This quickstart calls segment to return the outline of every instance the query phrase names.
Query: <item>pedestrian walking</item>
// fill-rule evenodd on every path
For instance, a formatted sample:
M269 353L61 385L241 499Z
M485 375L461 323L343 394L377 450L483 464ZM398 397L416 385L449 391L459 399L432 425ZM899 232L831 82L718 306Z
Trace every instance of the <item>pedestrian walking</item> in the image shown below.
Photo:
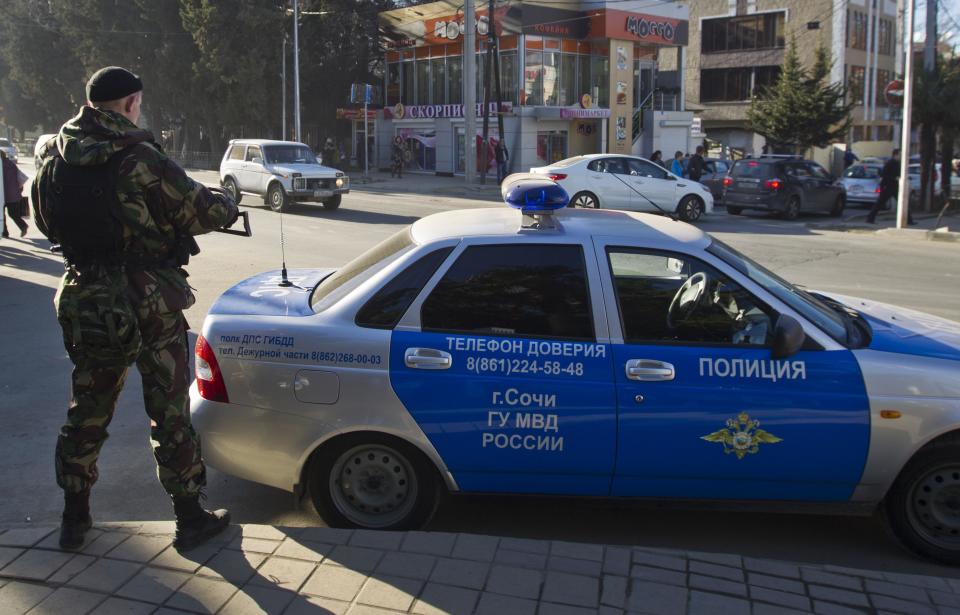
M852 146L848 145L848 146L844 154L844 169L848 168L860 159L858 157L852 150Z
M325 143L322 149L322 153L323 165L331 167L337 164L337 151L332 138L328 137L325 141Z
M699 182L703 174L705 163L703 156L704 150L704 146L697 146L695 153L690 158L687 168L687 174L690 179Z
M675 154L674 158L671 164L671 168L670 169L673 174L679 177L684 177L684 171L682 159L683 159L683 152L678 150Z
M392 144L391 159L391 177L396 176L401 179L404 163L403 138L398 134L394 139Z
M660 150L655 150L650 157L650 161L662 167L666 168L665 164L663 160L662 153Z
M0 162L2 162L2 179L4 203L2 237L8 238L7 218L11 218L20 230L20 237L24 237L29 227L23 218L25 214L22 188L28 178L6 154L3 150L0 150Z
M866 222L872 224L876 224L876 217L879 211L888 200L897 196L899 189L899 182L901 174L900 155L900 149L894 149L891 156L884 165L881 172L880 192L867 217ZM908 224L915 225L912 215L909 211L909 203L908 206Z
M151 421L151 437L160 483L171 497L176 518L175 548L187 551L227 528L230 517L227 510L207 511L199 505L206 478L200 443L189 415L190 355L184 311L196 301L183 268L191 255L200 251L192 237L233 223L239 211L227 193L212 190L189 178L162 150L151 133L138 127L143 87L139 77L121 67L107 67L94 72L86 86L87 102L41 153L42 165L31 190L37 229L62 248L66 269L54 301L66 349L73 363L71 400L65 423L60 430L55 453L56 478L66 497L59 539L62 548L79 549L92 523L88 496L99 475L96 463L130 365L136 364L142 380L145 407ZM130 485L129 497L138 497L136 485Z
M497 142L495 149L495 154L497 166L497 179L498 183L502 183L503 179L507 176L507 165L509 158L508 152L502 140Z

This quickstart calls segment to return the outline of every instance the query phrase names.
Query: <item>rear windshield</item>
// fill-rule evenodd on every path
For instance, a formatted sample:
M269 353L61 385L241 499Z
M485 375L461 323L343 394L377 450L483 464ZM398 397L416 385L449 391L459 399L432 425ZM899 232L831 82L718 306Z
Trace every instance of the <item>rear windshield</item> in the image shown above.
M763 163L751 160L742 160L735 163L730 175L739 178L746 178L765 179L771 177L772 165L768 163Z
M874 179L880 177L880 168L871 166L866 166L858 165L849 168L844 173L844 177L855 179Z
M549 166L552 168L560 168L570 166L584 159L584 156L577 156L558 161L550 164Z
M12 145L8 138L0 138L0 146L6 146L8 147Z

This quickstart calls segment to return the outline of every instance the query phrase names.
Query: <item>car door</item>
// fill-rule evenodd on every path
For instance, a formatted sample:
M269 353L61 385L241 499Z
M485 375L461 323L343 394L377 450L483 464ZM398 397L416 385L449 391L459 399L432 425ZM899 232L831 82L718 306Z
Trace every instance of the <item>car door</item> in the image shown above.
M811 172L812 178L811 182L815 187L818 208L822 211L829 211L840 194L842 189L835 185L836 181L831 174L826 171L822 166L814 162L807 162L807 166Z
M483 492L608 495L616 445L616 403L600 286L592 246L578 243L478 243L462 246L446 270L439 271L391 338L391 381L395 392L436 449L464 492Z
M260 146L254 145L249 145L247 149L242 167L241 182L241 189L247 191L258 193L262 193L261 187L263 175L266 173L263 162L263 154Z
M587 166L587 178L590 189L599 198L601 208L618 209L630 209L632 201L632 192L627 181L630 175L624 160L618 157L606 157L591 161Z
M784 164L784 168L792 183L800 193L802 201L801 208L804 211L816 211L822 208L819 181L814 178L811 169L806 163L798 162L790 162Z
M633 188L631 209L639 211L673 211L677 208L676 195L678 180L661 167L645 160L630 158L624 160L629 170L630 176L629 180ZM684 183L692 180L680 180Z
M617 458L612 495L745 500L797 500L842 501L850 498L863 472L869 441L869 404L858 364L849 350L815 350L816 343L786 359L771 359L771 339L778 314L729 275L701 259L670 251L646 250L605 241L597 250L605 264L604 281L612 291L611 333L619 412ZM692 301L701 282L704 290L699 303Z

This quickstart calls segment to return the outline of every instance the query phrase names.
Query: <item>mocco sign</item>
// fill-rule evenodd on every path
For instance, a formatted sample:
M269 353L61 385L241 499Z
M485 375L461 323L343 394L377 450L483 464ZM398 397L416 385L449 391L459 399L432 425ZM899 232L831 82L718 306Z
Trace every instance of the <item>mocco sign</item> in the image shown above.
M626 31L641 39L646 39L652 35L661 38L667 42L673 43L676 33L676 28L668 21L657 21L653 18L643 17L633 15L626 17L626 23L625 27Z

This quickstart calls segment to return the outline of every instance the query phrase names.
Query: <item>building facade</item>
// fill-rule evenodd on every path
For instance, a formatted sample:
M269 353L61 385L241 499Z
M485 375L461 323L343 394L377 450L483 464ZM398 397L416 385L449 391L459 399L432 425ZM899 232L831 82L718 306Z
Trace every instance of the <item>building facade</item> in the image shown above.
M898 111L887 104L884 89L895 77L899 52L898 4L892 0L696 0L690 3L690 32L685 88L688 107L696 110L702 132L709 142L735 155L761 153L766 140L751 131L746 118L752 96L777 80L788 44L795 40L801 63L808 68L813 65L815 50L821 44L830 50L834 63L830 79L846 84L849 100L854 101L853 124L847 141L859 155L888 155L897 137ZM660 69L674 68L667 57Z
M656 126L644 121L642 102L651 100L661 55L678 54L688 40L687 6L666 0L648 0L576 3L569 0L498 2L491 16L485 3L478 3L476 14L477 46L477 136L466 139L463 115L463 5L453 0L434 2L380 13L380 24L387 38L383 91L384 105L376 120L376 149L379 166L388 164L394 139L401 137L407 171L450 175L464 172L464 144L474 141L478 148L478 166L495 175L493 147L500 139L496 113L502 114L510 172L522 171L575 155L602 152L630 153L641 148L644 138L671 139L686 147L693 115L682 108L682 99L677 95ZM488 36L492 27L498 39L502 102L484 105L483 79L486 72ZM484 112L490 116L489 131L491 146L485 154L479 151Z

